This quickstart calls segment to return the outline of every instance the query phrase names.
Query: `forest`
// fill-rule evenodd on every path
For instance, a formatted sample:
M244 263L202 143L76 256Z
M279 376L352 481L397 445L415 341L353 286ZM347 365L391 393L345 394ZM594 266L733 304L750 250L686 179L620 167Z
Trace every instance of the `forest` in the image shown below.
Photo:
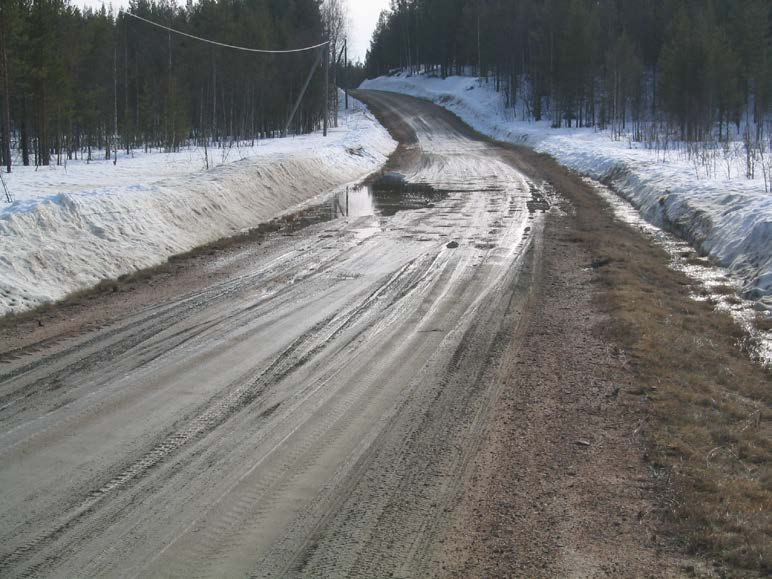
M367 75L371 78L401 69L412 73L425 72L442 76L471 73L491 83L505 95L506 106L515 108L524 119L550 120L555 127L569 126L609 128L631 134L635 140L675 139L684 142L718 142L739 138L761 147L768 146L769 130L765 130L772 102L772 3L767 0L392 0L391 10L382 13L367 58Z
M341 0L202 0L180 7L172 0L132 0L126 12L78 9L67 0L1 0L0 5L0 63L2 111L2 162L9 172L13 163L44 165L100 154L108 158L118 149L128 152L139 148L172 151L190 143L217 146L227 142L274 137L281 133L314 63L320 59L320 50L286 54L261 54L220 47L169 32L126 14L130 13L182 32L228 44L261 49L282 50L313 46L330 38L330 59L339 54L344 28ZM302 134L318 128L324 120L322 65L318 66L289 131ZM329 96L335 101L334 66Z

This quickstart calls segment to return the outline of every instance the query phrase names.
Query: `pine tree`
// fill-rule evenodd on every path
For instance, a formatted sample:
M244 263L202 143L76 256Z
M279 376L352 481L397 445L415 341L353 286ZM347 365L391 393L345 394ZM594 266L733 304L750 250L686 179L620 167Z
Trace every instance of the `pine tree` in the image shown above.
M7 4L0 4L0 81L2 82L3 102L2 129L2 156L0 160L6 167L8 174L12 171L11 148L10 111L10 83L7 50L7 36L10 2Z

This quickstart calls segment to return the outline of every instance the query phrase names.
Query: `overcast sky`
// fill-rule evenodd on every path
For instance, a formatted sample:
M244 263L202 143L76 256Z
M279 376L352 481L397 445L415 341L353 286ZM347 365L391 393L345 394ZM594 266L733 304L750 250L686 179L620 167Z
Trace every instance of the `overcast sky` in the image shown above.
M349 56L350 60L364 59L366 51L369 47L370 38L378 19L380 12L389 6L389 0L346 0L350 17L351 37L350 41ZM73 0L72 3L79 6L88 6L96 8L100 7L104 4L109 7L111 3L115 9L129 5L129 0ZM183 4L185 0L177 0L178 4Z

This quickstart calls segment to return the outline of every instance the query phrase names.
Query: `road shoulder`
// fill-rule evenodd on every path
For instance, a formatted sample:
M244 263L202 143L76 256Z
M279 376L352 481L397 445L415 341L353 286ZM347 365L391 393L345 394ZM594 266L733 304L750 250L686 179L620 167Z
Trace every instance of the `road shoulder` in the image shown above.
M591 253L576 235L576 206L564 198L559 209L550 212L545 229L541 275L523 341L518 347L515 369L498 399L491 423L467 482L448 538L436 561L439 576L549 576L644 575L657 568L658 573L675 572L679 564L668 541L658 533L659 517L655 496L656 482L652 480L642 459L645 446L636 428L644 416L640 401L624 392L635 382L624 351L609 338L612 320L599 306L597 292L599 278Z
M530 176L550 182L563 200L563 215L551 213L545 228L542 280L519 356L518 368L496 404L494 416L454 517L454 525L436 560L439 576L535 576L758 575L770 559L763 513L768 511L770 496L763 483L768 462L769 372L754 364L742 347L742 332L727 315L716 313L710 303L691 300L691 281L668 267L668 257L636 230L614 219L612 212L580 178L548 158L525 149L509 148L510 161Z

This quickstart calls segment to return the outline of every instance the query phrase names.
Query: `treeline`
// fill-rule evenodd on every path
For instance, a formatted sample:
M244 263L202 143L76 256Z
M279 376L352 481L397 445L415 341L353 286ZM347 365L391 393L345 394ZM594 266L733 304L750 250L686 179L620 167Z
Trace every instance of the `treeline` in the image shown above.
M123 150L158 148L173 152L186 143L213 144L275 136L282 131L292 107L319 52L271 55L243 52L215 46L164 31L121 12L80 10L65 0L4 0L0 1L0 63L2 76L3 130L2 162L7 166L12 158L24 164L44 165L81 156L88 158L97 150L109 159L117 147ZM171 0L132 0L128 12L181 31L231 45L280 50L315 45L329 36L330 16L318 0L201 0L181 8ZM300 133L314 130L323 122L323 76L316 72L290 130Z
M654 120L674 131L685 142L727 137L728 133L752 125L756 140L761 140L772 100L772 3L768 0L392 0L391 10L382 14L366 62L368 77L380 76L398 68L412 72L429 71L444 76L474 72L492 82L506 94L507 105L517 107L526 118L551 119L553 126L611 126L633 131L636 139L644 139Z

